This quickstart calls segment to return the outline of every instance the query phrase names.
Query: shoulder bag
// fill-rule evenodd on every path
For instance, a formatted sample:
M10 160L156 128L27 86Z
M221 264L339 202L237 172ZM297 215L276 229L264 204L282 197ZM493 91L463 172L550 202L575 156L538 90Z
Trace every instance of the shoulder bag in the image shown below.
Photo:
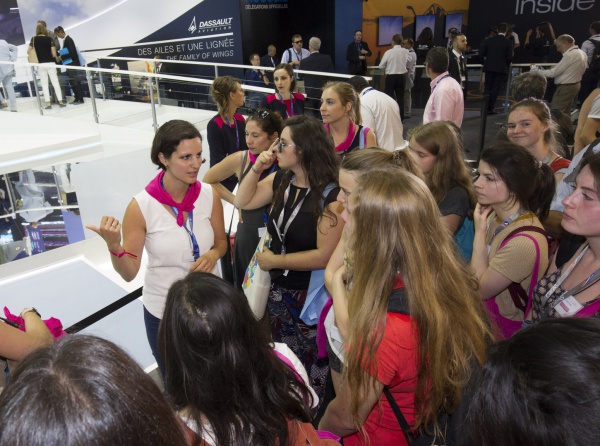
M37 53L35 47L35 37L32 38L31 46L32 50L28 52L28 57L27 59L29 63L39 63Z

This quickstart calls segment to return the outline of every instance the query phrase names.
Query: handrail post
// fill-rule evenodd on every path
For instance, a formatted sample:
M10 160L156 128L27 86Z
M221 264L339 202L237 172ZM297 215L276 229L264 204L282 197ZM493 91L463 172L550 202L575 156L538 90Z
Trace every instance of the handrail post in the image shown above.
M86 77L88 84L90 92L91 102L92 100L93 115L94 119L97 124L99 123L99 116L97 111L95 87L92 80L91 75L89 70L86 70Z
M32 66L31 69L32 79L33 77L34 91L35 89L40 115L42 116L44 115L43 110L42 102L41 101L39 89L37 85L37 81L35 73L35 67ZM47 93L46 91L45 94Z
M158 131L158 126L156 112L156 108L154 99L153 82L152 77L148 77L148 89L150 97L151 107L152 114L153 126L155 133Z
M104 101L106 101L105 91L105 87L103 81L103 76L102 72L98 72L98 73L100 80L101 89L103 100ZM97 68L101 68L100 62L100 58L98 58L97 61Z
M504 101L503 105L505 109L505 111L507 111L510 105L509 99L510 93L510 89L512 81L512 64L510 64L507 78L506 83L505 101Z

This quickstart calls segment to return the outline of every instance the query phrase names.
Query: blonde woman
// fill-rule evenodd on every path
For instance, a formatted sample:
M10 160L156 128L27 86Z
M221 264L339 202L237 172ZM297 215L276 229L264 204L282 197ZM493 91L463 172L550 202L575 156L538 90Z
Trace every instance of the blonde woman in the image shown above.
M371 129L363 128L360 112L360 99L350 84L345 82L328 82L323 88L320 111L326 130L332 137L336 152L344 156L357 148L372 147L377 146L376 138L374 133Z
M344 437L344 445L402 445L407 443L389 403L382 395L384 388L388 389L412 430L427 426L437 427L436 415L440 411L453 412L460 401L464 386L470 377L472 362L482 364L485 359L486 346L491 336L484 309L477 295L477 284L456 256L450 235L440 220L438 208L426 185L412 174L396 169L386 173L370 172L361 177L342 215L346 220L345 231L353 259L335 272L331 289L335 306L346 301L349 315L348 334L343 383L335 398L329 405L318 427Z

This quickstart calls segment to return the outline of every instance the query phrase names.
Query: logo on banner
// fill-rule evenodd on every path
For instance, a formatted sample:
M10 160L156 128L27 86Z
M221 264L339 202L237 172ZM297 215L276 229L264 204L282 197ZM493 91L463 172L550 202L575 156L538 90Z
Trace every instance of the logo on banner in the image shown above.
M198 33L210 31L215 31L231 29L233 17L211 20L203 21L199 21L196 26L196 19L195 15L188 29L188 30L192 35L198 28Z
M515 15L534 14L539 14L559 12L584 11L594 8L595 0L516 0Z
M195 15L188 29L189 32L193 34L196 30L197 29L196 24L196 20Z

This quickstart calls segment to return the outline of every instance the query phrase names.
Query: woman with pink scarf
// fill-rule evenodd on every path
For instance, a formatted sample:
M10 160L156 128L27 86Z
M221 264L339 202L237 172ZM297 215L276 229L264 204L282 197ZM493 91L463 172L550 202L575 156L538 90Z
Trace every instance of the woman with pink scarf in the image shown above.
M209 184L199 182L197 178L202 162L202 139L200 133L191 123L181 120L172 120L161 126L154 138L151 151L151 160L162 170L141 192L134 196L125 213L122 224L112 216L103 216L99 227L87 226L106 241L114 269L127 281L133 280L139 271L144 247L149 257L145 276L143 300L145 325L149 343L160 370L164 373L163 363L157 352L156 343L158 328L164 309L168 289L172 283L186 276L188 272L197 271L216 273L218 260L223 256L227 248L221 200Z

